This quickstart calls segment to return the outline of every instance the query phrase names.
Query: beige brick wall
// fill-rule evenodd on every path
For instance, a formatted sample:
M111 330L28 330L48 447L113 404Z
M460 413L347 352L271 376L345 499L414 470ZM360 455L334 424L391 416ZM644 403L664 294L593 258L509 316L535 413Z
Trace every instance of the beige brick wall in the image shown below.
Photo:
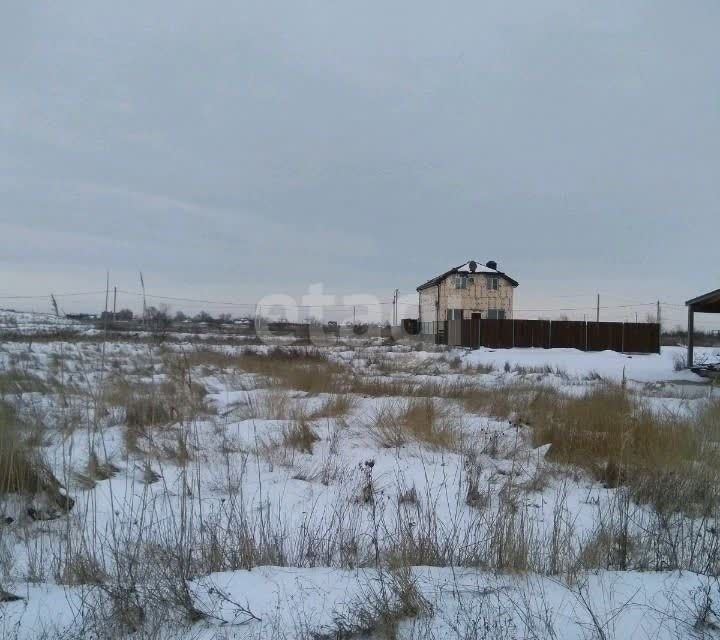
M438 288L434 286L420 291L420 318L422 322L436 322L436 303Z

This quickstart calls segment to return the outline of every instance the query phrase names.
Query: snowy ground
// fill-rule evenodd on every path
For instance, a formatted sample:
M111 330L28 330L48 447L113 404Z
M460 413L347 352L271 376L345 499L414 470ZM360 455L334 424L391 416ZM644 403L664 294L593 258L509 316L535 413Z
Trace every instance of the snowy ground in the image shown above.
M28 335L38 332L62 329L76 329L81 326L76 322L60 316L50 314L31 312L19 312L0 309L0 332L6 332L20 333Z
M27 518L27 497L5 496L0 511L14 522L0 526L0 590L22 598L0 605L0 633L7 638L64 637L298 638L392 637L413 638L667 638L713 636L717 597L715 519L674 518L662 535L681 537L687 544L672 544L649 535L657 520L647 505L627 507L622 489L608 488L581 470L546 460L548 446L534 446L530 426L464 404L456 389L503 390L547 387L572 397L609 383L624 385L634 400L662 414L693 417L720 396L718 390L688 371L676 370L683 349L667 348L659 355L588 354L570 350L439 350L434 347L339 344L312 351L309 361L254 360L250 354L273 354L271 347L200 346L192 342L157 346L119 342L7 343L0 348L3 397L33 429L46 462L76 502L70 514L39 522ZM403 432L400 417L418 398L408 385L420 385L431 398L432 420L447 435L434 439ZM594 557L602 538L623 519L634 547L628 567ZM157 404L132 403L148 389L162 395ZM327 370L343 380L345 392L329 385ZM700 354L715 359L719 351L708 349Z

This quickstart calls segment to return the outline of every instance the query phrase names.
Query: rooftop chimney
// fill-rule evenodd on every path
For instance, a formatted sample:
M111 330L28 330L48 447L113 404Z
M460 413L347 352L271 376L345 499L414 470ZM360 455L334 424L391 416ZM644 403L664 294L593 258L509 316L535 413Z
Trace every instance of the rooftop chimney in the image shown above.
M487 267L494 270L497 270L497 262L495 261L488 261L486 264Z

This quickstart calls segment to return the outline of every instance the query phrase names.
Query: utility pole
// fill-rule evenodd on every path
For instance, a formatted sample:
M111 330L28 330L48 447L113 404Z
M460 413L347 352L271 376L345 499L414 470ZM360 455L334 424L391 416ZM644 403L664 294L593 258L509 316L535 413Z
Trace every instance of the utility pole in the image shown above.
M657 304L657 313L656 320L658 325L661 325L661 303L658 299Z
M114 289L113 308L113 322L117 321L116 320L117 292L117 288L115 285Z
M353 305L353 325L357 324L356 323L356 307L357 306Z
M597 297L597 307L596 320L599 324L600 320L600 295L598 292Z
M145 287L143 275L140 270L140 279L142 291L143 299L143 326L145 326L147 313L146 298Z
M105 333L107 333L107 319L109 308L109 269L106 273L106 282L105 301L105 305L103 317L103 324Z
M398 321L398 311L397 306L398 304L399 290L395 288L393 304L394 305L393 314L393 325L397 327Z

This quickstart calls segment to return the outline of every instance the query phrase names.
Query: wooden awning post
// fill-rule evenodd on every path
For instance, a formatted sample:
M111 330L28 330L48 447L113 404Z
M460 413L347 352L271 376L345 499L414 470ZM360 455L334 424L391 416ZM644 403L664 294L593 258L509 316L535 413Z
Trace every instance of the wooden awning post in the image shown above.
M689 369L693 366L694 358L694 308L691 304L688 308L688 344L687 365Z

